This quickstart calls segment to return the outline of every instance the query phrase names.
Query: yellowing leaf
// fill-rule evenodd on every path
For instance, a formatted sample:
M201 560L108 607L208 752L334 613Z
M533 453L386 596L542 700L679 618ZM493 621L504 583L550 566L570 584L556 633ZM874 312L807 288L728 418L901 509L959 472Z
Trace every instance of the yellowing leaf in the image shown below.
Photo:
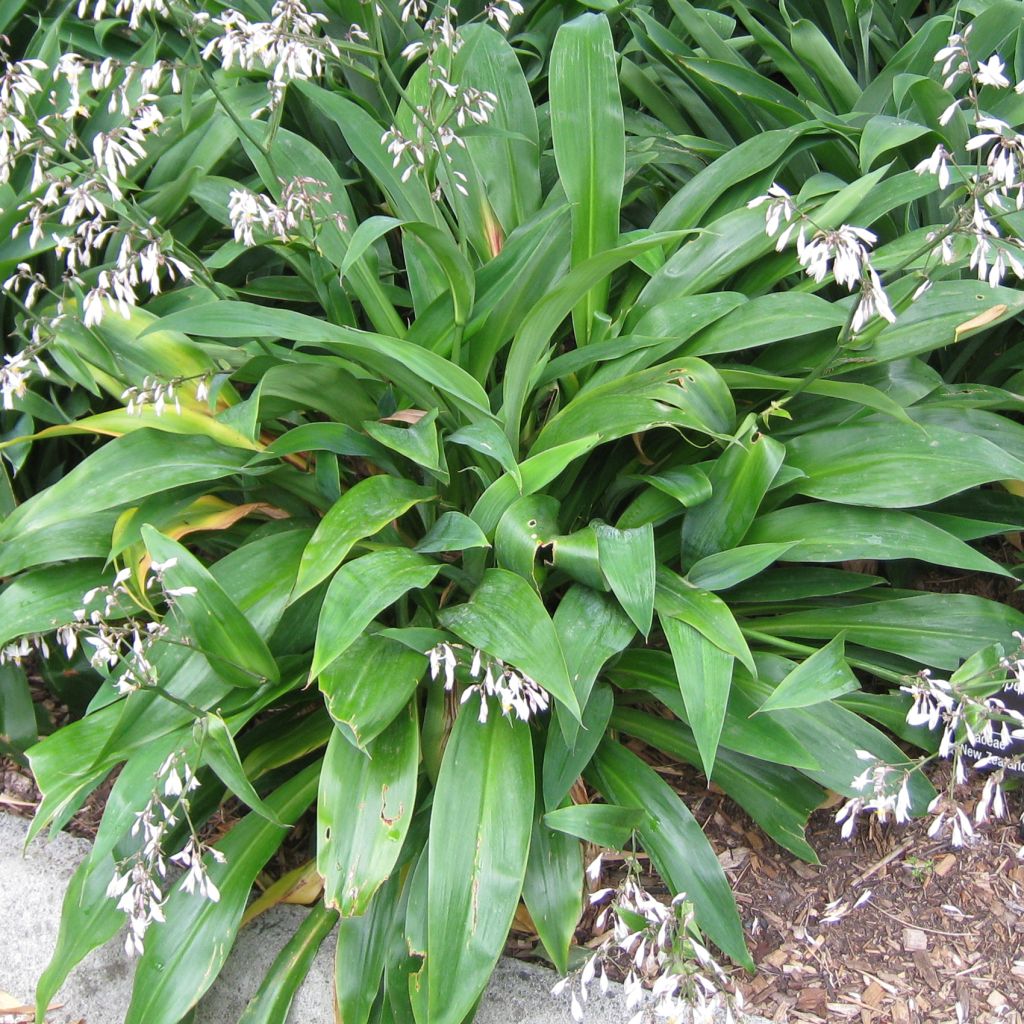
M1008 310L1008 305L1000 303L995 305L966 321L956 326L954 330L954 341L958 342L968 335L989 325L1001 318Z

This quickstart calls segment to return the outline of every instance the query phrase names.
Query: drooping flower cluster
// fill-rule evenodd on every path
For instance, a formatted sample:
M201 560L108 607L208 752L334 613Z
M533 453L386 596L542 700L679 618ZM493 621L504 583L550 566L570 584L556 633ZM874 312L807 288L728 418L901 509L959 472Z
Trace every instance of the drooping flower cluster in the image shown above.
M87 18L91 9L91 19L98 21L109 15L116 17L127 16L130 28L133 30L138 28L144 15L150 13L167 18L171 14L168 0L115 0L80 0L77 10L78 18Z
M332 208L332 195L324 181L310 177L296 177L286 181L280 181L280 199L276 202L266 195L256 194L246 189L232 189L229 195L228 212L235 241L246 246L256 245L255 229L259 228L264 234L284 243L296 237L304 225L310 225L314 241L322 225L327 222L333 223L342 231L346 230L345 216Z
M144 377L141 385L126 388L120 398L126 402L125 410L128 415L141 415L144 408L152 408L156 416L161 416L170 403L179 415L181 411L179 391L184 385L194 382L195 388L195 399L199 402L205 401L209 394L211 374L203 374L189 377L178 376L164 380L151 376Z
M981 89L1001 91L1012 88L1018 94L1024 93L1024 81L1014 86L1005 73L1007 67L998 53L976 63L969 50L971 25L961 32L952 34L933 59L942 66L943 89L963 91L939 116L939 126L946 126L959 112L967 117L974 133L965 146L966 154L977 153L975 165L958 164L942 143L913 169L919 174L935 174L942 190L955 186L953 216L945 229L931 233L930 240L936 243L932 254L943 265L953 264L960 256L955 240L964 239L970 246L969 266L981 281L998 286L1010 271L1019 279L1024 279L1024 245L1008 227L1003 215L1024 209L1024 137L1005 121L984 111Z
M89 661L95 669L111 673L115 690L124 696L142 688L155 686L159 682L157 670L150 657L153 646L168 635L170 629L162 622L138 619L131 611L138 606L127 584L132 575L130 567L118 571L110 585L93 588L82 596L82 606L74 611L73 621L59 627L56 632L57 640L64 648L68 658L72 657L80 645L90 650ZM196 593L196 588L189 586L175 588L164 585L164 573L176 564L175 558L161 563L152 563L144 584L146 590L151 591L158 587L169 602Z
M849 838L853 833L858 815L865 812L874 813L880 821L885 822L891 812L898 825L910 821L911 800L909 787L911 772L894 768L867 751L857 750L859 760L870 762L867 768L851 782L851 788L866 795L851 798L837 812L835 821L842 824L842 838Z
M295 80L307 80L323 76L327 55L338 59L341 55L339 46L321 30L328 19L321 13L311 12L302 0L274 0L270 21L254 22L237 10L230 8L209 22L220 31L203 49L202 56L206 59L217 57L225 70L237 66L246 70L262 69L270 72L268 109L274 109L282 102L288 83Z
M162 908L165 901L163 886L167 875L169 861L186 870L180 890L217 902L220 898L219 890L210 877L203 857L207 854L218 863L224 863L224 854L200 840L190 820L190 794L199 787L199 782L183 751L170 754L157 773L157 784L144 808L137 813L131 829L132 836L141 838L141 845L134 855L119 864L106 891L108 897L117 900L117 907L129 916L124 949L130 955L141 955L144 948L144 937L151 924L165 920ZM189 826L190 835L183 848L168 858L165 852L165 846L170 832L183 818Z
M601 996L609 991L608 966L624 976L623 985L627 1011L634 1013L628 1024L638 1024L645 1019L648 986L656 1015L673 1020L687 1018L698 1024L710 1024L719 1018L729 1024L734 1022L733 1008L742 1009L742 995L730 996L725 990L727 979L724 972L700 940L692 905L685 894L678 894L665 904L645 890L635 860L627 861L627 873L618 886L599 888L590 895L591 906L602 906L594 923L599 932L607 928L609 933L578 974L561 980L552 988L552 995L561 995L572 983L570 1013L575 1021L583 1022L592 984L596 978ZM600 878L602 854L586 869L592 883Z
M495 698L499 702L501 714L507 716L513 714L522 721L527 721L533 716L548 709L550 701L549 693L537 682L512 666L478 649L474 649L468 665L468 675L473 682L461 689L460 703L465 704L475 692L480 694L479 722L486 723L488 716L488 698ZM456 674L459 667L467 668L464 661L467 650L463 645L440 642L428 652L431 678L435 680L443 676L446 690L453 691L456 683Z
M463 195L468 195L466 174L454 168L451 146L465 147L460 132L468 125L485 125L497 107L497 97L493 92L452 80L452 60L463 44L454 4L437 4L430 16L421 25L423 35L402 49L402 56L409 61L425 58L429 100L414 107L414 128L411 136L394 124L381 136L381 143L391 155L395 169L405 163L401 180L406 181L416 172L430 179L436 177L435 195L439 197L442 183ZM484 7L483 16L505 33L511 28L511 19L523 13L524 7L516 0L493 0ZM401 22L416 23L428 13L428 4L422 0L402 0Z
M798 208L793 198L776 182L766 192L747 203L749 208L766 207L765 226L770 238L777 234L776 251L782 252L795 232L797 257L808 276L821 283L831 271L837 283L851 292L859 289L858 301L851 320L851 333L858 334L876 315L891 323L896 319L880 279L870 260L870 248L877 240L874 232L847 224L834 229L816 228L811 218Z
M25 314L14 327L25 340L21 352L9 355L0 371L0 385L5 409L23 395L33 373L48 375L42 356L70 307L68 300L75 294L75 308L88 327L98 324L108 308L130 317L140 285L157 295L164 280L191 279L192 269L166 248L166 240L133 203L131 175L147 155L149 141L165 120L158 104L163 87L179 93L181 86L177 65L160 60L149 66L108 58L93 61L74 52L62 53L51 66L38 59L12 61L0 48L0 183L27 176L31 195L17 208L23 218L12 227L12 237L27 231L30 248L52 247L63 263L63 281L49 281L26 260L3 282L3 290ZM164 13L163 4L142 0L114 4L101 1L88 7L98 18L105 12L137 19L148 11ZM105 128L84 139L77 123L91 115L102 93L106 108ZM118 254L108 266L109 252Z
M900 689L912 698L905 720L911 726L942 730L935 757L952 761L952 773L948 791L937 794L927 809L934 817L927 834L932 838L945 834L953 847L968 845L978 839L975 826L1008 813L1003 787L1006 770L1020 767L1020 756L1003 756L991 751L1009 751L1014 742L1024 738L1024 714L995 694L980 696L971 691L978 681L1005 690L1024 693L1024 636L1015 632L1020 648L1014 657L1001 657L994 677L941 680L925 669ZM848 800L835 816L845 838L852 834L858 814L871 812L884 822L891 811L898 824L909 820L911 807L909 788L910 776L934 758L928 755L897 768L890 766L866 751L857 754L870 764L851 786L866 793ZM989 772L972 815L956 800L955 788L968 780L968 765L973 762L975 769Z

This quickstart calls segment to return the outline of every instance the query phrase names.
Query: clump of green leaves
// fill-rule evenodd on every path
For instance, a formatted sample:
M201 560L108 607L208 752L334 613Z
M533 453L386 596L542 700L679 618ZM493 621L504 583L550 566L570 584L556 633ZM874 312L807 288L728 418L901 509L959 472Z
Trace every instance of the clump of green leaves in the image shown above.
M174 1024L199 1000L227 955L254 881L302 815L315 807L315 845L306 851L325 892L293 948L319 944L337 917L337 998L343 1020L458 1024L472 1015L522 898L550 959L565 972L585 893L581 841L620 848L635 836L669 891L688 895L696 928L733 961L750 967L740 918L717 858L683 800L640 755L637 741L703 770L793 855L815 862L803 828L828 789L858 799L866 753L880 773L908 762L893 737L932 752L937 738L905 720L913 700L899 685L925 667L944 673L1024 626L1019 613L981 597L914 590L921 565L1013 577L972 543L1024 525L1017 327L1020 169L1020 0L973 4L971 25L901 0L872 4L855 18L831 3L627 4L608 12L494 0L469 17L446 3L262 0L188 7L176 0L49 3L38 24L3 5L10 45L0 99L4 362L0 625L6 743L26 748L25 669L32 659L84 716L27 750L44 798L32 832L65 824L91 791L119 767L96 843L68 890L59 945L36 995L42 1009L76 963L130 920L129 947L141 950L128 1022ZM286 951L245 1016L260 1021L289 999L307 961ZM900 812L921 814L936 795L920 771L900 773ZM229 791L252 810L213 844L204 826ZM169 858L188 871L181 886L163 882Z

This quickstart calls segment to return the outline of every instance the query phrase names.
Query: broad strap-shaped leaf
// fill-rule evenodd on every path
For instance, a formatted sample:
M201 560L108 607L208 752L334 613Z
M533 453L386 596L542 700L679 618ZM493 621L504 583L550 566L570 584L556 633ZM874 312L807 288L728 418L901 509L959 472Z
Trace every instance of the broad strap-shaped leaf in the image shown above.
M603 524L595 525L601 570L621 606L640 632L647 638L653 621L656 564L653 527L649 524L633 529L623 530Z
M732 750L773 763L804 769L820 768L819 760L772 716L756 716L757 704L745 690L732 686L720 740L720 749ZM648 692L668 708L684 723L689 724L687 708L681 692L673 659L669 653L650 649L633 649L624 653L607 674L619 689Z
M757 759L721 747L716 758L715 782L748 813L766 833L784 848L810 863L818 863L817 855L804 837L808 816L819 807L825 795L822 789L795 769L766 760ZM632 708L623 707L616 710L612 720L616 728L675 757L681 758L698 768L703 766L693 734L683 722L662 719Z
M287 1018L295 994L306 979L321 944L333 928L338 918L338 913L320 902L311 909L294 934L281 950L239 1019L238 1024L278 1024Z
M548 494L524 495L507 508L498 523L494 536L495 555L500 566L520 575L538 590L536 556L539 548L552 542L559 532L558 525L559 502Z
M83 594L107 581L107 575L100 560L77 561L67 566L46 567L23 574L8 582L0 593L0 647L21 636L34 633L48 633L56 626L73 621L73 612L81 607Z
M518 453L523 409L534 380L539 377L550 355L548 347L555 332L576 303L592 288L621 266L650 249L677 239L678 233L653 234L596 255L573 269L555 285L549 288L524 318L512 342L503 379L503 402L500 414L506 436L513 450Z
M490 547L490 543L478 524L461 512L449 511L439 516L427 533L416 545L414 550L420 553L437 553Z
M32 826L33 834L52 821L59 828L79 806L82 798L120 761L194 721L192 712L145 688L124 699L105 702L80 720L63 727L31 750L29 757L44 798ZM210 566L212 575L261 636L271 636L279 624L308 532L300 528L275 532L245 544ZM230 705L242 705L250 715L277 696L273 688L239 690L215 673L202 654L179 644L161 644L154 647L150 656L165 691L197 708L220 708L228 714ZM71 762L80 767L71 775L66 767ZM288 689L294 685L293 678L280 685ZM240 720L231 713L232 728ZM109 699L110 689L100 692Z
M418 715L411 702L389 727L372 741L365 752L356 747L337 729L328 744L321 775L317 812L317 867L324 880L324 901L346 917L364 914L371 898L390 874L398 858L414 813L419 755Z
M765 619L750 620L749 627L773 636L829 640L845 630L848 643L898 655L919 664L945 670L952 670L981 647L996 642L1004 642L1014 631L1024 629L1024 615L1006 605L971 595L943 594L923 594L913 596L841 606L830 605L785 613Z
M439 354L411 342L335 324L297 311L229 300L219 300L173 312L159 321L164 327L208 337L235 339L255 337L280 337L302 344L319 346L337 351L393 379L425 408L438 404L434 387L460 405L472 419L490 415L487 396L480 384L466 372Z
M558 971L564 974L568 968L569 951L582 911L583 879L583 862L581 845L575 837L549 827L542 813L535 818L530 845L529 857L523 884L523 898L543 945Z
M440 622L467 643L507 662L526 674L551 693L578 722L580 716L580 707L570 681L565 661L554 625L538 594L523 578L505 569L489 569L468 603L443 610L440 615Z
M751 429L747 429L741 437L736 438L716 461L709 475L712 488L712 497L695 508L688 510L683 522L681 541L683 567L688 568L701 558L735 547L743 540L767 491L785 458L786 450L780 443Z
M832 699L860 688L859 683L845 659L844 634L839 634L834 639L814 653L787 675L758 710L762 713L787 708L805 707Z
M202 744L203 758L225 785L241 800L254 811L274 824L280 824L266 803L257 793L245 772L229 728L221 716L214 713L208 713L201 721L204 735Z
M373 420L365 421L362 426L368 435L382 445L426 469L433 476L447 484L449 478L437 432L437 410L433 409L414 423L404 426Z
M546 826L594 844L612 849L624 849L635 831L644 823L647 814L643 809L633 806L625 807L604 803L573 804L551 811L544 815L543 820Z
M709 591L726 590L757 575L789 551L794 542L752 543L706 556L693 565L686 575L686 579L692 586Z
M342 563L357 542L378 532L418 503L431 499L431 490L407 480L386 475L374 475L361 480L344 493L322 519L303 553L298 576L291 599L295 600L325 579Z
M261 636L204 565L183 546L149 526L143 525L142 538L155 563L169 563L162 573L166 589L193 591L173 597L173 606L186 622L198 648L216 672L235 685L254 687L268 681L277 682L280 669Z
M745 539L757 543L788 543L789 547L781 557L785 561L820 562L836 563L849 560L914 558L928 563L1004 575L1008 571L938 525L910 513L898 510L860 507L820 502L811 502L774 511L758 518Z
M862 717L832 700L803 708L784 709L773 713L773 717L803 743L828 752L817 769L802 769L807 776L821 785L851 798L860 793L852 784L863 772L865 765L858 752L867 751L888 764L903 764L907 755L888 736ZM743 692L756 704L761 704L772 693L772 688L796 667L791 660L772 655L758 655L758 669L762 678L754 680L745 671L737 670L733 688ZM935 794L933 786L920 771L911 772L909 784L913 814L923 813Z
M598 674L609 659L627 647L635 635L635 627L612 597L578 584L566 590L552 618L566 662L572 686L584 715L582 724L557 710L559 727L571 749L579 739L578 730L588 728L586 712Z
M237 448L226 448L203 436L183 435L170 445L162 432L147 429L133 432L111 441L85 459L56 483L32 496L0 523L0 543L4 543L27 530L37 531L64 521L135 502L153 493L184 485L223 478L240 472L253 453Z
M492 114L488 125L495 131L469 135L464 139L467 151L486 187L486 196L507 237L519 224L526 222L541 205L540 150L536 108L516 52L504 35L490 26L468 23L460 31L466 43L457 56L465 60L457 80L474 83L476 88L489 90L498 96L497 108Z
M477 695L460 711L446 748L436 786L430 828L427 909L427 1018L431 1024L460 1024L477 1001L502 950L522 891L533 823L534 769L529 724L491 712L483 725L476 719Z
M559 177L572 208L572 266L576 266L591 257L614 246L618 238L620 210L625 173L625 130L616 63L616 53L609 22L603 14L586 13L562 25L555 36L550 59L550 83L551 135ZM572 313L577 341L582 346L589 340L594 313L604 311L610 285L607 278L593 287Z
M904 508L929 504L969 488L998 479L1024 479L1024 463L992 442L975 434L932 424L923 427L886 420L857 422L801 434L787 444L787 464L806 474L791 486L799 493L837 503L891 508Z
M690 625L721 649L735 657L752 671L753 659L744 637L728 605L715 594L690 586L675 573L666 568L658 568L657 575L656 606L659 616L673 618Z
M347 1024L367 1024L380 987L393 938L394 920L404 911L402 873L396 869L371 901L367 910L360 916L341 919L338 924L334 969L336 1002L340 1019Z
M614 701L611 687L600 681L594 688L583 710L582 722L579 726L574 745L570 745L565 736L565 730L549 724L546 737L542 770L542 784L544 808L551 811L560 805L591 759L605 733L612 710Z
M169 754L189 744L191 729L184 728L141 750L125 762L106 799L102 820L88 855L76 868L64 896L56 945L51 958L36 987L37 1018L43 1020L47 1008L71 971L88 953L111 939L124 924L124 914L105 893L115 870L117 857L128 851L117 849L150 796L153 778Z
M328 665L319 675L318 684L325 697L328 712L349 741L363 749L391 724L408 703L427 668L427 657L390 637L375 634L358 637L345 653Z
M700 359L680 359L673 363L654 367L597 384L583 391L547 422L531 448L531 455L595 433L604 442L659 426L673 426L716 435L733 431L735 411L731 394L717 371Z
M410 550L400 548L373 552L345 564L331 581L320 612L310 678L315 678L354 643L373 619L410 590L428 586L440 570L440 564Z
M674 893L685 892L693 902L697 923L716 945L737 962L751 969L754 965L746 948L742 926L730 885L702 829L682 800L647 764L616 740L606 739L598 749L589 775L605 797L616 804L643 809L648 817L639 830L643 844L660 876Z
M230 951L255 878L283 840L288 828L272 824L256 814L249 814L216 845L225 858L224 864L210 863L206 870L221 894L218 903L174 889L165 906L166 921L148 932L143 955L139 960L125 1024L175 1024L194 1006L216 978ZM290 779L266 799L273 814L285 823L293 824L314 800L321 762L315 762Z
M679 619L664 615L660 620L670 648L680 691L686 706L687 718L699 748L704 772L710 781L725 718L729 698L735 658L718 647L696 629Z

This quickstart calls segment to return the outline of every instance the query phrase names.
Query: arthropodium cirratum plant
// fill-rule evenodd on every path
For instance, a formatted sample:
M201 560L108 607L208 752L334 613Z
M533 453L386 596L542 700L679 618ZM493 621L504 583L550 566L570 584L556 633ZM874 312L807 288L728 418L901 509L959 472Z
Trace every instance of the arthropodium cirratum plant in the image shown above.
M20 659L33 652L54 686L89 712L28 751L44 800L32 830L62 826L100 782L120 766L93 850L68 889L58 948L37 992L40 1014L71 968L129 921L127 948L140 954L128 1021L177 1022L205 992L242 921L252 884L299 818L316 804L316 842L303 876L322 876L325 896L265 981L244 1020L273 1020L336 919L340 1017L456 1024L471 1015L523 898L548 956L565 972L583 898L582 840L609 848L639 843L672 893L687 893L700 931L737 963L751 964L729 886L697 822L626 737L702 768L786 849L813 863L803 824L828 788L877 813L923 812L935 793L883 728L930 753L937 743L923 726L945 715L956 742L975 721L942 688L899 690L922 665L946 674L979 648L988 671L1022 616L979 597L915 592L907 560L1007 576L968 542L1021 527L1024 431L1015 421L1020 293L1001 282L1019 269L1020 121L1017 2L982 4L970 25L893 0L853 24L816 4L632 5L605 16L560 6L488 3L460 24L451 5L261 2L188 8L177 0L51 3L34 33L16 1L1 8L11 42L1 93L4 319L14 341L2 371L7 464L0 558L5 715L27 691ZM653 926L652 963L678 965L679 949L703 950L684 910L663 914L623 888L619 922ZM252 810L219 840L203 828L227 789ZM168 858L186 871L182 884L165 881Z

